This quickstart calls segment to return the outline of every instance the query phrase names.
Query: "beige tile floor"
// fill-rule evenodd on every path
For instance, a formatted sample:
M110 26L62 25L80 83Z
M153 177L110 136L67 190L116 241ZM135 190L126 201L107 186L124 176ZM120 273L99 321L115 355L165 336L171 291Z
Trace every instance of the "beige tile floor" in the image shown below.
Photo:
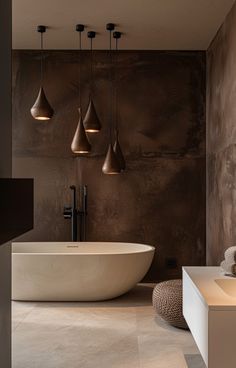
M160 317L155 315L151 303L152 285L148 284L137 285L133 291L121 297L111 301L95 303L49 303L13 302L13 331L12 338L13 368L157 368L206 368L190 333L182 330L176 329L166 324Z

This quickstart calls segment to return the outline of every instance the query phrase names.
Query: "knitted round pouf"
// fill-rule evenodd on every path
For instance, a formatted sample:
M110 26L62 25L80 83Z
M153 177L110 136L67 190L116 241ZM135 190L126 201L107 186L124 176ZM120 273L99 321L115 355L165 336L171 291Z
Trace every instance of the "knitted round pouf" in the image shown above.
M156 285L153 291L153 295L152 299L153 301L153 305L157 313L166 321L172 325L176 327L184 329L189 329L182 313L182 280L178 279L176 280L171 280L162 282Z

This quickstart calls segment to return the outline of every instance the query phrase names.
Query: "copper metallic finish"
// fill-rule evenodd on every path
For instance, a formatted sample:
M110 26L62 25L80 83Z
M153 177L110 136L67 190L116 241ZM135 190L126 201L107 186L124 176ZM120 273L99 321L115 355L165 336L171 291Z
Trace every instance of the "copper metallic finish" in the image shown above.
M109 145L106 157L103 165L102 170L104 174L118 174L121 172L121 168L120 167L119 162L114 152L113 148L111 144L109 144Z
M40 84L41 86L36 100L32 108L31 109L31 114L34 119L43 121L51 119L54 113L54 112L47 99L44 90L42 86L43 84L43 35L46 31L46 26L42 25L38 25L40 26L37 26L37 31L42 35L40 36L41 42L41 48L40 69L40 80L41 80Z
M83 153L81 154L89 153L91 150L91 146L89 142L84 128L81 110L79 107L79 113L80 115L78 124L71 146L71 150L75 153Z
M52 118L54 112L47 99L44 91L43 87L40 87L39 93L35 102L35 103L31 109L31 114L34 119L39 120L48 120Z
M84 120L84 125L85 131L90 133L99 132L101 129L101 125L95 109L94 104L92 99L90 99L88 107Z
M124 156L122 152L118 137L117 135L117 137L114 144L113 149L120 166L122 172L123 171L124 171L126 166Z

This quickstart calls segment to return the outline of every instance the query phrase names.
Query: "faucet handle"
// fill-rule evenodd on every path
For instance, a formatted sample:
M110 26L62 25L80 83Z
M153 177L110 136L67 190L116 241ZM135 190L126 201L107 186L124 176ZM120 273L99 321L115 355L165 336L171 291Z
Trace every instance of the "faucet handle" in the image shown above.
M64 207L63 215L65 219L71 219L72 217L72 208L67 206Z
M82 211L86 216L87 214L87 197L88 195L87 190L87 186L85 185L83 185L81 189L82 199Z

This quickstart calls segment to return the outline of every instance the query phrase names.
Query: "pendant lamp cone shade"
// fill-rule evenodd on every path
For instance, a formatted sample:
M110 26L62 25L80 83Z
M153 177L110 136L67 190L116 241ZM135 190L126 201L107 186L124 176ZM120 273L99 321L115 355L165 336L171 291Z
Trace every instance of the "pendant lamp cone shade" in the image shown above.
M81 111L81 109L79 109L79 113L80 115L78 124L71 146L71 150L75 153L89 153L91 150L91 146L89 142L84 128L82 116Z
M125 161L121 148L118 138L119 137L117 137L113 147L114 152L119 163L121 171L124 171L126 166Z
M35 102L35 103L31 109L31 114L35 120L48 120L52 118L54 112L47 99L44 91L43 87L40 87L39 93Z
M113 148L111 144L109 144L109 146L105 160L103 165L102 170L104 174L119 174L121 171L121 169L117 158L114 152Z
M84 127L86 132L92 133L99 132L101 129L101 125L95 109L94 103L93 103L92 99L90 99L88 107L84 120Z

